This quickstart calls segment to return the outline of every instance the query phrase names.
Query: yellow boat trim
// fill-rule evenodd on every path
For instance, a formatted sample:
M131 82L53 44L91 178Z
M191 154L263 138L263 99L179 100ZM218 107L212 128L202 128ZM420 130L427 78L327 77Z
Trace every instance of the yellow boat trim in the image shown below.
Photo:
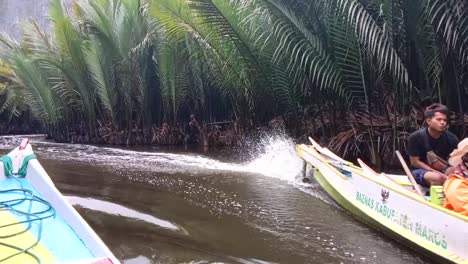
M395 179L396 182L401 185L407 187L411 187L412 185L410 183L399 180L397 180Z
M36 236L29 231L19 234L19 235L7 238L0 238L0 242L22 248L27 248L34 244L37 239ZM53 255L40 243L28 251L36 256L40 259L42 264L55 263L56 261ZM14 264L37 263L35 259L27 254L23 253L2 262L2 264ZM4 210L0 210L0 225L6 225L18 222L11 212ZM0 236L4 236L23 231L25 227L23 224L8 226L9 227L0 228ZM18 251L2 245L0 245L0 260L17 253Z

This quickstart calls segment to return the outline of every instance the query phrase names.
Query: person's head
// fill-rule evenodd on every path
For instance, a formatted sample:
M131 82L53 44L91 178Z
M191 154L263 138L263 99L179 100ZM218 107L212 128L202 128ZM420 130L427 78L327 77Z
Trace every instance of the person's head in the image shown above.
M458 145L456 149L450 154L449 163L452 166L457 166L461 163L463 162L467 167L468 165L468 138L464 138Z
M426 108L424 114L426 122L431 129L441 132L445 130L447 126L447 122L448 108L444 105L436 103L435 103Z

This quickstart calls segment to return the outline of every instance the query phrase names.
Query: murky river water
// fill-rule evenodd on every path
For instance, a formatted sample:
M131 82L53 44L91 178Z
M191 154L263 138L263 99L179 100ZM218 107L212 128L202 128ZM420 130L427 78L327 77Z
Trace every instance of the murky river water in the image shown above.
M332 202L316 184L306 185L301 184L301 161L296 157L293 142L281 137L267 138L255 148L244 150L252 157L251 161L239 162L244 158L225 151L202 152L193 150L149 148L115 148L51 143L37 136L32 136L31 141L38 158L57 186L68 198L114 253L124 263L326 263L425 263L418 255L354 219ZM21 137L0 137L0 148L4 153L19 144Z

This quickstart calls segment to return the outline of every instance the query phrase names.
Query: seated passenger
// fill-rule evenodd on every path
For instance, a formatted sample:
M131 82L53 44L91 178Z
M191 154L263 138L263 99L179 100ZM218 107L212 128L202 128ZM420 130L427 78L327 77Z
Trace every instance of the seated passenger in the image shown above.
M424 114L428 128L423 128L411 134L409 138L408 147L408 151L410 158L410 163L414 169L413 174L417 183L425 187L429 187L432 185L442 185L446 179L446 174L453 172L446 161L449 155L456 147L459 139L453 134L446 130L447 126L447 118L448 110L446 106L439 104L433 104L427 107Z
M464 215L468 216L468 138L466 138L458 144L458 148L451 153L449 161L450 165L455 167L455 171L446 181L444 185L444 190L445 196L444 207Z

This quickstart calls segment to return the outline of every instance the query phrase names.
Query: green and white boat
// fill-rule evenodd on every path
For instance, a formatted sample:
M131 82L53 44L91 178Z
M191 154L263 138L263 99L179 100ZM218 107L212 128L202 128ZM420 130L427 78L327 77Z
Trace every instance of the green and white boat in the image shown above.
M430 201L425 197L419 195L413 191L412 186L406 175L396 175L377 173L359 159L360 167L341 158L312 140L313 145L297 145L297 155L313 168L313 176L325 191L341 206L359 220L377 229L387 235L413 248L439 262L468 263L468 217L458 214Z

